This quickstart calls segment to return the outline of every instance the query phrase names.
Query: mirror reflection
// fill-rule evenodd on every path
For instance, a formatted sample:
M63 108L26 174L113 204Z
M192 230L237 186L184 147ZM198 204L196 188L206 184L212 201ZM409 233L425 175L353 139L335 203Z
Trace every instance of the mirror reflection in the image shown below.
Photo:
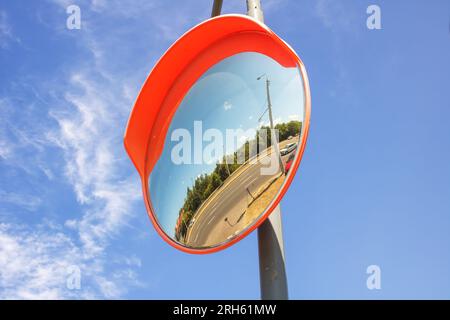
M262 215L279 193L294 162L299 146L304 115L304 101L303 82L299 68L285 68L272 59L259 53L248 52L238 54L223 60L212 67L193 85L181 103L173 119L167 134L163 151L149 178L150 200L158 222L167 235L184 246L195 248L205 248L217 246L234 238L253 224Z

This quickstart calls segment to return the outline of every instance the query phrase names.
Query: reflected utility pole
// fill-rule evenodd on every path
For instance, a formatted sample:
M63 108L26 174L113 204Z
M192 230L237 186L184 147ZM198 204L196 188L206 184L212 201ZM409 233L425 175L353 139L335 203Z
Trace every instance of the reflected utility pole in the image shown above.
M273 119L272 108L269 85L270 87L270 81L267 75L265 74L264 74L257 78L258 81L265 77L266 81L266 90L267 102L268 106L266 110L264 111L263 116L266 111L268 111L269 117L270 128L271 136L271 143L276 154L279 163L279 167L283 174L285 174L285 168L282 159L279 147L278 134L277 136L276 132ZM259 120L263 117L261 116Z
M223 148L224 152L223 160L224 158L226 168L227 170L228 176L231 176L231 174L228 163L226 151L226 147L224 144ZM234 155L233 157L233 165L234 163Z

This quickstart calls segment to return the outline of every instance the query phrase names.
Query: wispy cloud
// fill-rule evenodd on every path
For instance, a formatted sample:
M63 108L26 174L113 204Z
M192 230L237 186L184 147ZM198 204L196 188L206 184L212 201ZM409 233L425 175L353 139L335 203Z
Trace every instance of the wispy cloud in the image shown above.
M8 158L10 155L12 151L11 149L12 149L10 145L6 139L2 138L0 138L0 158L4 159L4 160Z
M127 263L122 263L123 267L119 273L114 273L109 277L104 276L104 265L97 259L87 259L74 240L58 228L40 225L31 230L27 226L2 223L0 227L0 299L51 299L74 298L115 298L120 296L126 291L125 286L131 282L136 285L140 285L135 273ZM71 275L71 271L74 266L80 271L81 288L73 288L67 285Z
M89 57L70 67L65 67L64 74L58 73L48 75L56 78L33 89L33 95L51 92L52 99L44 103L52 123L37 135L30 133L36 130L33 122L30 127L19 128L9 120L23 110L16 108L3 108L2 113L2 130L6 128L9 132L0 139L0 160L24 156L22 146L26 145L35 152L35 156L26 155L30 166L37 167L36 158L56 148L64 157L62 167L58 167L60 160L47 171L49 178L55 173L67 178L67 182L72 188L81 210L60 223L55 223L56 228L41 227L38 231L34 225L10 223L0 225L0 296L6 298L78 298L97 297L116 298L122 296L129 287L140 284L136 270L141 266L140 260L133 255L112 262L104 258L111 243L129 223L134 214L134 207L141 194L139 181L124 153L122 139L127 116L143 79L151 66L130 63L128 70L115 69L116 61L122 61L121 55L131 53L114 49L122 45L116 36L105 37L101 25L119 15L130 15L143 9L134 3L93 1L91 6L82 6L82 18L100 14L103 20L96 25L82 24L91 28L73 39L90 53ZM37 209L42 203L42 199L34 195L27 204L22 195L13 192L1 191L0 200L6 203L23 206L28 209ZM81 291L69 291L65 286L67 275L66 268L71 265L80 266L85 281ZM132 33L135 26L118 25L116 32L124 34ZM133 74L133 68L140 67L140 73L122 82L125 73ZM172 37L178 33L167 25L167 36ZM58 10L67 4L63 1L57 1ZM3 25L2 32L8 34L9 30ZM146 7L151 6L150 2L142 2ZM65 36L58 30L58 36ZM43 103L37 98L36 103Z
M31 232L23 228L2 223L0 227L0 299L57 299L63 297L70 297L76 294L68 291L65 285L67 277L67 269L71 264L78 263L79 251L70 238L62 233L56 232L48 233L40 230Z
M13 35L13 31L11 26L9 20L8 16L6 12L0 10L0 48L4 49L8 47L11 42L15 42L20 43L20 39Z
M345 10L345 6L337 1L329 0L317 0L315 7L315 12L318 17L324 26L336 33L340 32L344 30L350 31L355 24L353 23L355 18L352 12Z
M230 103L231 102L225 101L223 105L224 110L227 111L231 109L232 108L232 104Z
M0 203L3 203L16 205L30 211L35 211L39 207L42 202L42 201L39 197L32 195L22 194L10 192L6 192L2 190L0 190Z
M0 11L0 45L1 49L6 47L8 42L12 39L12 31L10 26L8 22L6 12L2 11Z
M76 43L84 58L77 63L64 66L63 70L48 70L47 82L32 86L33 79L22 79L20 89L30 93L41 118L45 112L45 125L39 120L15 127L13 118L31 118L20 108L9 107L14 112L4 111L0 122L7 132L0 141L0 157L12 165L22 158L28 162L22 166L27 175L34 175L33 170L41 167L47 178L52 179L56 176L72 188L74 198L77 202L76 212L66 215L61 211L61 221L52 221L52 227L42 225L38 228L33 224L17 224L11 219L0 227L0 297L17 298L77 298L100 297L115 298L123 296L130 286L141 285L138 272L142 262L134 255L120 255L111 249L111 245L129 225L134 216L135 208L141 197L140 183L123 149L122 139L127 117L142 83L152 66L173 41L195 23L208 16L210 6L202 6L203 13L187 4L167 15L167 2L142 0L136 1L80 1L82 28L77 34L65 29L60 13L71 3L64 0L49 0L57 9L58 15L47 12L45 26L59 37L65 37ZM82 270L83 283L81 291L66 290L65 283L67 276L66 267L76 264ZM19 205L23 199L11 192L3 191L3 199ZM33 195L36 199L33 208L38 208L44 204L39 196ZM40 157L47 157L51 154L58 154L49 161L40 161ZM137 34L142 34L139 41L129 40ZM105 259L112 251L116 259ZM46 212L40 212L44 219Z
M346 44L349 40L349 36L353 39L357 38L361 38L365 30L366 21L365 10L357 10L354 6L350 6L346 3L341 1L325 0L317 0L315 6L315 15L331 36L333 52L334 52L332 63L335 69L335 76L336 89L330 92L330 96L336 97L336 92L339 92L339 96L349 100L354 100L353 87L348 70L344 61L346 57Z
M117 75L106 68L105 57L97 52L104 50L94 33L87 33L81 41L92 53L92 60L87 67L80 66L72 71L69 82L60 88L64 93L63 108L59 107L51 109L50 114L58 124L57 129L48 132L48 140L63 150L65 158L65 174L73 188L79 202L86 210L77 218L67 221L66 225L77 231L82 245L81 249L85 258L98 259L108 247L109 243L127 223L132 216L132 207L140 197L139 184L135 176L125 169L127 164L122 145L123 126L126 110L130 107L129 94L117 80ZM117 296L118 292L111 281L98 276L98 283L109 297Z
M24 154L34 152L42 152L47 143L42 135L35 134L39 130L39 126L35 124L34 128L30 128L26 122L30 121L36 123L31 116L29 110L33 108L32 103L20 108L14 105L10 98L4 97L0 99L0 160L2 160L2 165L18 168L31 175L36 174L37 171L47 172L44 174L51 176L51 172L42 164L38 158L34 158L32 162L24 158Z

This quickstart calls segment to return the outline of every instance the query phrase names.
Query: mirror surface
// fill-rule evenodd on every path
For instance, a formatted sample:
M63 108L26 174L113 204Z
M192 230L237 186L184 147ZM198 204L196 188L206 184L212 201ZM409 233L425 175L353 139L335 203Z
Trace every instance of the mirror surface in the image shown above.
M202 75L185 96L174 116L166 136L163 152L152 171L148 181L151 202L158 224L169 237L183 246L199 249L217 246L232 239L254 224L276 198L284 183L297 155L301 138L305 107L303 81L299 68L285 68L269 57L258 53L246 52L229 57L219 62Z

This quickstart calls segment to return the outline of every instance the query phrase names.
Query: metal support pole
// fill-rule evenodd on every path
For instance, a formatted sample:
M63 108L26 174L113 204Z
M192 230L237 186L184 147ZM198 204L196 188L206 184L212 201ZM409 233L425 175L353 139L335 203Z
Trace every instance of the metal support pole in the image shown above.
M252 17L261 22L264 23L264 17L260 2L260 0L247 0L247 15Z
M214 0L211 16L212 17L213 17L217 16L221 14L221 11L223 0Z
M269 299L284 300L288 299L287 279L285 265L284 246L282 234L282 227L280 206L277 206L266 221L258 228L259 267L260 273L261 299L265 300ZM264 22L264 18L260 2L260 0L247 0L247 15L251 16L262 23Z
M288 299L287 279L286 274L285 265L284 246L282 234L282 226L280 205L278 205L273 211L269 217L258 229L258 241L259 263L260 275L261 299L266 300L270 299L279 300L284 300ZM264 19L263 12L261 8L260 0L247 0L247 15L248 15L263 23ZM214 0L211 17L220 15L222 6L223 0Z
M259 258L260 280L261 299L266 300L287 300L288 296L287 279L285 265L285 260L283 243L281 213L279 204L274 210L269 217L258 229L258 246Z

